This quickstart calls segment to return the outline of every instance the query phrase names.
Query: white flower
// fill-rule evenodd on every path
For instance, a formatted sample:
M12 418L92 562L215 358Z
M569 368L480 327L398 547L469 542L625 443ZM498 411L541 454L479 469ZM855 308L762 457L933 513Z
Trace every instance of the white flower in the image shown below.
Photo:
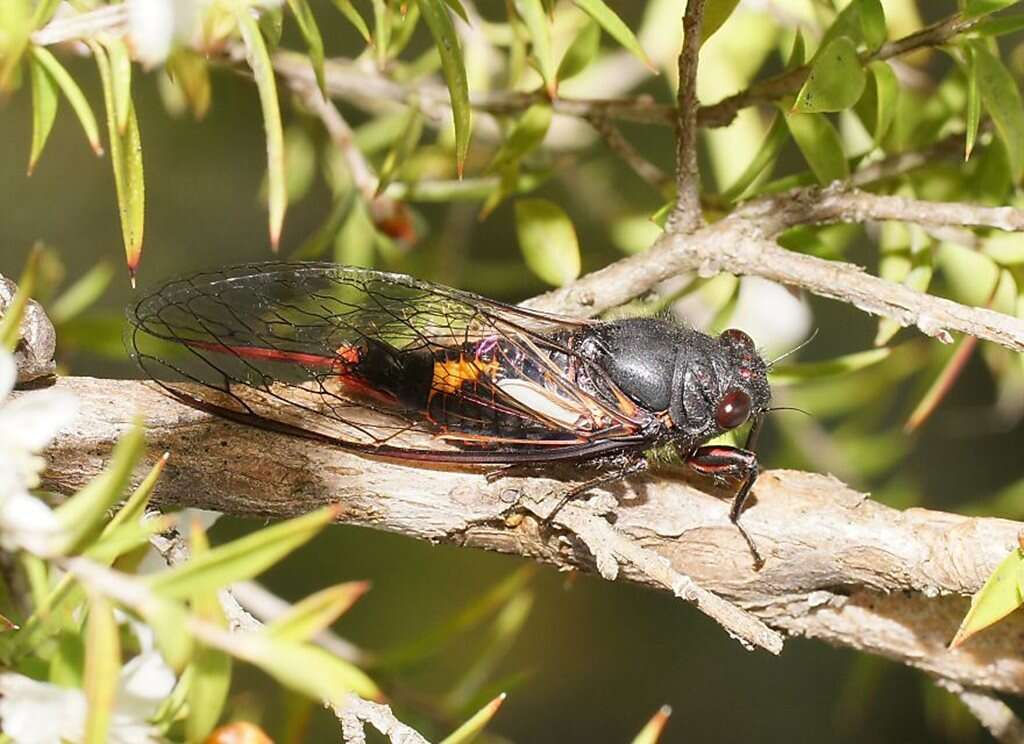
M7 550L22 548L41 555L51 554L59 549L61 529L55 516L48 506L28 492L37 485L45 462L38 454L77 413L77 399L69 393L53 390L45 390L23 394L14 400L8 400L15 381L16 369L12 355L0 351L0 547Z
M87 704L84 691L77 688L65 688L14 673L3 673L0 677L0 731L11 737L15 744L58 744L82 741L87 717ZM156 728L149 722L162 702L171 692L175 683L174 673L164 662L157 651L150 650L138 655L125 664L121 672L115 704L107 739L108 744L159 744L162 740Z

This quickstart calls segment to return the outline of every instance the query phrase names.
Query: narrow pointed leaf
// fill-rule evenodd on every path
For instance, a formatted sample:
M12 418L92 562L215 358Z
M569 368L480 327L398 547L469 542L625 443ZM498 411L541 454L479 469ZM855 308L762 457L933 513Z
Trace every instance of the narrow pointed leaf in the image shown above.
M732 202L743 198L755 181L765 173L771 169L788 138L788 130L782 114L777 114L771 124L758 151L742 173L736 180L722 195L725 200Z
M39 29L50 21L60 4L61 0L40 0L36 6L33 15L31 25L32 29Z
M144 192L143 169L140 136L133 105L128 104L128 121L123 135L118 131L114 81L110 60L104 47L91 40L89 44L97 63L103 86L109 140L121 226L129 273L134 277L141 255L144 227Z
M52 76L38 60L33 57L29 65L32 95L33 115L33 130L30 157L27 171L30 176L33 172L50 133L56 115L58 103L58 87Z
M354 693L364 698L380 699L381 693L376 684L360 669L320 648L299 642L276 638L263 632L231 633L225 631L214 636L204 634L203 643L214 645L238 658L258 666L286 686L302 693L315 700L325 700L335 705L343 705L349 694Z
M562 286L579 276L581 262L577 236L571 220L558 205L543 199L521 199L516 202L516 226L520 247L527 265L538 277L555 286Z
M725 22L732 14L739 4L739 0L708 0L705 6L701 29L702 44L708 40Z
M235 16L245 45L248 63L253 72L261 104L266 140L268 175L269 233L272 248L277 251L287 204L287 196L284 155L284 140L280 109L273 69L267 48L257 23L250 13L247 6L241 5L236 10Z
M667 705L664 705L656 712L633 741L632 744L657 744L664 729L667 724L672 712L671 708Z
M225 704L231 683L231 658L221 650L203 645L196 648L191 668L192 674L187 696L189 710L185 726L188 741L202 741L213 729L219 720ZM227 620L216 589L196 593L192 598L192 610L197 617L219 628L228 628ZM209 544L201 525L197 522L192 525L190 543L193 556L201 556L209 552Z
M550 126L552 115L551 105L546 104L534 104L526 110L516 123L487 168L488 172L494 172L512 163L516 162L541 144Z
M19 279L18 288L0 320L0 348L11 352L15 350L20 339L20 328L29 300L34 292L37 279L39 258L41 251L37 245L29 254L24 271Z
M798 94L793 110L802 113L831 112L841 111L851 107L858 101L865 87L866 75L857 53L856 47L850 38L843 36L834 39L816 55L807 79Z
M501 693L466 721L447 737L441 741L441 744L468 744L477 738L479 734L483 732L486 727L500 708L506 697L506 693Z
M112 37L104 41L110 61L110 68L113 91L113 101L118 134L124 135L128 124L129 116L132 105L131 94L131 61L126 44L120 38Z
M973 45L966 44L962 47L966 60L965 71L967 90L965 112L965 161L969 159L977 139L981 115L981 98L978 81L977 65Z
M86 632L85 693L88 706L84 740L85 744L106 744L116 698L121 662L121 651L117 625L111 604L100 595L94 595L90 600Z
M881 0L857 0L861 37L868 51L873 52L880 48L886 41L888 34L884 9Z
M989 14L1016 4L1017 0L966 0L963 5L963 14L965 18L973 18Z
M992 118L999 136L1006 148L1009 159L1010 169L1014 183L1019 182L1024 172L1024 141L1020 136L1024 129L1024 105L1016 82L1013 76L1000 59L990 51L983 40L972 40L973 56L976 67L976 76L981 99Z
M549 18L540 0L515 0L516 10L526 27L532 47L532 53L548 93L554 96L556 88L556 78L553 52L551 44Z
M31 50L34 59L45 68L59 87L73 109L94 152L98 155L102 155L103 151L96 119L87 100L78 85L56 58L47 49L34 45Z
M869 64L870 82L866 87L864 94L856 105L856 110L864 125L872 135L874 146L879 146L890 128L897 109L899 92L899 82L889 64L884 61L876 61Z
M1024 550L1016 546L992 573L981 588L971 599L971 606L949 647L956 648L972 636L1002 619L1018 608L1024 601L1024 596L1021 591L1021 579L1024 574Z
M391 183L399 170L415 150L421 138L424 120L422 113L418 107L410 107L402 133L395 142L381 166L376 194L379 196Z
M574 4L589 15L600 24L602 28L622 46L641 60L649 68L655 71L655 67L647 56L636 37L629 28L613 10L602 0L573 0Z
M372 43L370 31L365 21L353 4L350 0L332 0L335 6L353 26L368 44Z
M320 632L328 628L358 600L369 588L369 583L364 581L344 583L324 589L295 604L289 611L266 626L264 631L277 638L298 641L307 641Z
M188 562L146 578L150 587L166 598L185 598L200 592L218 589L236 581L252 578L311 539L337 515L337 507L326 507L311 513L264 529L220 546L200 555L192 557Z
M462 177L471 134L471 114L468 83L462 51L446 3L442 0L417 0L423 17L432 36L441 59L442 71L449 92L453 115L456 147L456 168L458 176Z
M879 348L856 352L820 362L809 362L774 366L770 373L772 382L776 384L785 384L841 375L857 371L881 362L888 358L892 352L892 348Z
M114 269L108 261L101 261L76 280L53 301L48 307L48 314L55 325L60 325L74 318L102 297L114 276Z
M600 26L590 18L580 30L563 56L556 73L556 77L559 82L572 78L587 68L596 57L600 49Z
M121 439L116 446L106 469L98 476L92 479L86 486L56 509L55 513L69 537L69 550L79 549L99 533L100 526L105 523L107 510L122 499L135 465L142 453L145 443L144 435L141 423L137 422Z
M294 16L308 48L311 61L318 86L322 93L326 94L324 74L324 47L322 37L315 18L307 0L288 0L288 4Z
M211 100L211 84L209 72L209 64L205 58L199 54L190 50L182 48L175 51L169 58L166 65L167 72L171 77L182 93L185 101L194 118L200 120L204 118L209 109Z
M785 119L787 126L803 156L819 182L824 185L847 177L849 173L849 166L843 150L841 139L838 132L832 124L823 114L811 113L785 113Z

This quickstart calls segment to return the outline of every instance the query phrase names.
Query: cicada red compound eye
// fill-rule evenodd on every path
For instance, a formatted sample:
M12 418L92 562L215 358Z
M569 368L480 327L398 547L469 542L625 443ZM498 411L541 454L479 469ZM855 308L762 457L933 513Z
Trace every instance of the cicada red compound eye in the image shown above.
M716 408L715 419L719 427L726 430L730 430L738 427L745 423L750 416L752 404L750 396L745 391L738 389L728 391Z
M752 352L756 349L754 343L750 336L743 331L735 328L730 328L721 333L720 338L730 344L748 351Z

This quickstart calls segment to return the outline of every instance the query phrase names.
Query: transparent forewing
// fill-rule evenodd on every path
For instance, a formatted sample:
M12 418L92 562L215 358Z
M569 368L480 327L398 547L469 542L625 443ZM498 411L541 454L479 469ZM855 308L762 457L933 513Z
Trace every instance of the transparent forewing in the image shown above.
M263 264L192 276L172 282L138 303L132 314L134 354L146 373L183 399L257 423L269 422L363 448L394 447L457 453L468 448L578 447L601 437L631 437L636 431L633 412L606 397L580 390L571 371L578 362L567 342L587 324L525 311L410 277L330 264Z

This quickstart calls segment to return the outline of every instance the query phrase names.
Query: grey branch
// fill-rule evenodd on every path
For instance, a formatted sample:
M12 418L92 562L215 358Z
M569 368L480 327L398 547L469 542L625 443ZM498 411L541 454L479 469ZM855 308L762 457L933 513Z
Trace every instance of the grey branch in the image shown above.
M1018 639L1024 631L1024 618L1015 614L952 651L947 647L974 593L1017 541L1021 523L997 519L971 518L920 509L900 511L878 504L829 477L792 471L769 471L759 478L743 522L768 559L760 573L752 572L747 547L728 518L728 495L710 495L672 477L638 479L598 494L591 502L609 502L616 514L614 531L668 565L671 570L739 606L773 629L882 655L981 691L1024 694L1024 660L1020 657ZM533 511L567 486L554 478L505 478L490 484L480 472L427 469L364 459L324 445L239 426L180 405L146 383L66 377L56 384L79 395L83 408L75 423L48 451L47 486L64 494L79 488L101 470L116 439L130 427L137 411L146 415L151 461L167 450L173 453L155 494L163 505L208 508L231 514L284 518L333 502L344 506L340 520L437 542L502 551L537 559L564 569L597 570L598 557L571 528L553 532L539 527ZM618 578L664 590L665 582L634 565L628 556L618 562ZM583 476L576 469L566 468L551 475L569 480Z
M528 303L530 307L575 316L592 316L652 291L661 282L681 272L695 271L706 277L723 271L739 275L759 276L786 285L805 289L817 295L845 302L871 314L894 319L903 326L915 326L925 334L949 342L952 330L996 343L1015 351L1024 351L1024 320L1001 313L966 305L910 289L864 272L861 267L845 262L824 259L783 249L769 238L778 228L778 210L769 200L744 205L727 218L686 236L667 232L645 253L628 257Z
M1024 744L1024 724L1007 704L991 693L969 688L947 680L936 680L939 686L958 696L965 706L985 729L1001 744Z
M683 20L683 43L678 59L678 80L676 134L676 173L677 195L676 208L668 220L669 230L688 233L702 226L704 221L700 200L700 173L698 165L698 114L697 79L705 0L688 0Z
M841 183L832 187L801 189L765 199L762 204L764 213L773 215L772 223L765 223L763 229L767 232L779 232L786 228L801 224L854 223L889 220L909 222L927 226L991 228L1015 232L1024 231L1024 210L1009 206L993 207L957 202L933 202L890 195L880 195L846 187Z

